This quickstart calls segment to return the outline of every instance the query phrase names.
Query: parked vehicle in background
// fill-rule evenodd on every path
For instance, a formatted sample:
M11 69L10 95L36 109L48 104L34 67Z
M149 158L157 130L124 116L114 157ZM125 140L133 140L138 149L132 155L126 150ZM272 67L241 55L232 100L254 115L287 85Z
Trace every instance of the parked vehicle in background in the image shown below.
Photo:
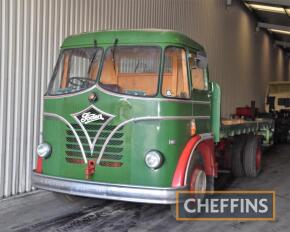
M290 143L290 81L281 81L279 82L271 82L269 83L266 97L265 102L265 110L267 113L269 118L273 118L275 121L275 134L274 138L276 143Z
M280 81L278 82L270 82L268 85L266 98L265 103L265 111L269 113L275 111L275 112L279 112L282 110L290 110L290 81Z
M36 187L62 193L82 196L138 202L171 204L176 202L176 190L190 190L195 191L214 190L214 181L220 171L231 171L237 176L255 177L260 173L262 155L261 144L271 144L273 121L269 119L257 119L250 121L239 119L221 119L220 114L221 91L218 84L209 81L209 72L205 50L202 46L186 36L175 31L159 30L122 30L120 31L105 31L71 36L65 39L47 92L44 98L43 143L39 145L37 150L38 158L37 167L33 174L33 182Z

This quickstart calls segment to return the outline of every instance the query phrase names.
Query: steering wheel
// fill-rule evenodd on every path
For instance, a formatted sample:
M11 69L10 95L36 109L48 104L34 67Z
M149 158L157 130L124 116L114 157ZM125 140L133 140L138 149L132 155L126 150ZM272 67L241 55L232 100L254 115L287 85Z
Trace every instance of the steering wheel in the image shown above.
M87 78L85 77L72 77L70 78L69 79L69 84L73 86L82 88L88 86L89 86L90 83L93 84L95 83L95 81ZM77 83L74 82L74 80L77 80Z

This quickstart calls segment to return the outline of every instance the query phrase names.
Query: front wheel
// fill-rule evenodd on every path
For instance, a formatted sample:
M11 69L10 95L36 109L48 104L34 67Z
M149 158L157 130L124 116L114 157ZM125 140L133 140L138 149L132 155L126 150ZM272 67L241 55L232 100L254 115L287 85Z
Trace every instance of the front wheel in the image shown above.
M188 185L189 191L213 191L214 189L214 177L212 176L207 176L206 174L204 165L201 154L197 151L194 151L190 162L186 179L186 184Z
M186 179L186 183L189 191L201 192L208 191L213 192L214 190L214 176L210 176L206 175L205 169L201 154L197 151L194 151L192 155L192 159L190 161L188 170L186 174L187 174ZM176 215L176 204L172 205L171 206L171 212L175 217ZM192 197L197 198L197 196L193 192ZM203 200L204 195L199 195Z

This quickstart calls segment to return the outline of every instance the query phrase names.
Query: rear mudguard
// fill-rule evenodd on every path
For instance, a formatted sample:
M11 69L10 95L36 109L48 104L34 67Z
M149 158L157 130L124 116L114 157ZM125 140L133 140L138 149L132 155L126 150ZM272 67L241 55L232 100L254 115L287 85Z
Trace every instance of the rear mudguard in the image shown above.
M217 174L217 170L215 163L214 149L214 145L213 136L210 134L203 134L199 135L196 135L189 140L186 145L182 152L175 170L174 177L173 175L172 187L179 187L187 185L186 180L187 172L189 164L189 160L190 161L194 151L198 151L201 155L202 157L205 170L207 176L216 176Z

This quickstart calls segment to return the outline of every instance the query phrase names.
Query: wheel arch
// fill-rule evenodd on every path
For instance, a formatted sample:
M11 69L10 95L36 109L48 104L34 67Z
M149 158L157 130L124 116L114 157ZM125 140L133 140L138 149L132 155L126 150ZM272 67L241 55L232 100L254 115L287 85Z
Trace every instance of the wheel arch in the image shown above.
M208 134L204 134L196 135L189 140L183 150L179 158L173 177L172 183L172 187L178 187L186 185L186 178L189 167L190 161L194 152L194 151L198 151L201 155L204 163L205 171L208 176L216 176L217 170L215 165L214 146L214 142L212 134L206 133Z

